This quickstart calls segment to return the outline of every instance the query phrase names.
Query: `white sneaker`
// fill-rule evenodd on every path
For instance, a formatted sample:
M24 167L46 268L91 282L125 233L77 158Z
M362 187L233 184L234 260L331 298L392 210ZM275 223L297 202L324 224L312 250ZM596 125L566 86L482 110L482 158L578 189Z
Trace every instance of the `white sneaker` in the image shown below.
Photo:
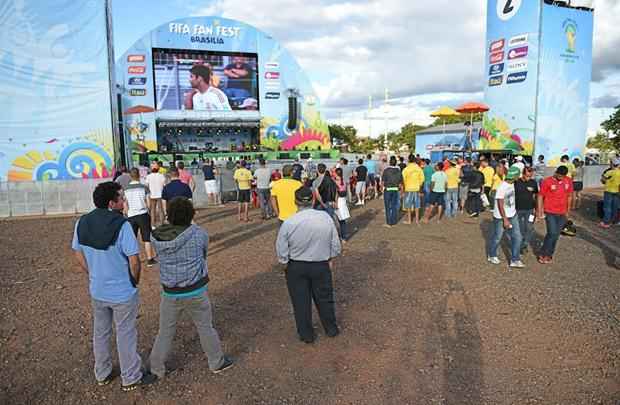
M509 267L516 268L525 268L525 264L520 260L516 261L511 261L509 265Z
M497 265L501 263L500 259L497 257L489 257L487 258L488 262L489 262L495 265Z

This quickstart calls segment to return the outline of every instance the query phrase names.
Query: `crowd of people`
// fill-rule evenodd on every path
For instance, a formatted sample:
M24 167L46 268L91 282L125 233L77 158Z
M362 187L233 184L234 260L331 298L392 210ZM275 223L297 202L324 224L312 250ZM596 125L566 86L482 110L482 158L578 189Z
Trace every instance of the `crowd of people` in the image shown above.
M583 172L579 161L570 162L567 155L551 176L545 176L544 156L531 165L518 155L512 160L481 157L475 161L470 158L445 159L434 164L413 154L407 158L385 157L376 161L369 155L352 165L344 157L332 167L308 160L304 166L298 160L279 169L270 169L262 159L255 166L243 160L230 165L237 188L240 221L249 221L249 205L253 191L257 195L263 220L278 218L279 226L275 247L277 259L283 266L299 339L311 345L316 338L312 325L312 301L316 305L326 336L335 337L340 333L336 319L332 277L333 259L341 255L342 245L350 236L347 225L350 204L363 207L369 199L383 198L386 225L389 229L400 222L401 211L405 211L403 223L419 225L465 215L476 219L485 210L491 213L492 225L487 236L487 261L496 265L501 263L498 250L505 233L510 241L509 269L526 267L521 258L530 249L535 221L545 220L546 234L536 256L540 264L552 264L560 234L567 229L569 211L580 204L579 191L583 190ZM109 344L115 326L122 389L128 391L152 383L166 376L166 361L171 351L178 318L185 311L195 324L210 369L216 374L233 366L233 361L223 352L217 331L213 327L208 290L209 276L207 262L209 238L207 231L193 222L195 211L192 199L197 187L192 174L181 161L166 167L154 160L147 171L144 167L121 171L114 181L100 183L93 192L94 210L80 218L75 225L72 246L81 269L88 275L94 325L93 330L94 374L98 385L107 385L115 378ZM141 278L140 245L137 240L138 232L144 244L147 266L158 264L161 289L159 328L147 364L143 365L137 349L138 286ZM620 158L612 160L601 180L605 187L602 228L607 228L617 223L620 197ZM216 180L218 168L209 160L201 165L209 201L214 204L221 204Z

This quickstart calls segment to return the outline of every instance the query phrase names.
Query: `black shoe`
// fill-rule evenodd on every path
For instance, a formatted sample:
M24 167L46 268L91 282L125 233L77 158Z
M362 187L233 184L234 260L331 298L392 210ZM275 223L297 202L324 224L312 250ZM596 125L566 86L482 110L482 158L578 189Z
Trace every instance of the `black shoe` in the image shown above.
M523 255L527 253L528 251L528 247L526 246L522 247L520 250L520 254Z
M152 258L147 260L147 267L151 267L159 262L156 259Z
M145 386L150 385L154 383L158 380L157 376L148 372L150 373L144 373L141 379L134 383L129 385L122 385L121 387L122 391L128 392L136 389L141 386Z
M340 333L338 328L336 327L335 329L328 331L326 331L326 335L329 337L333 337L331 338L338 336L339 334Z
M315 339L314 335L313 337L309 338L300 337L300 341L301 341L307 344L311 344L314 343Z
M97 380L97 385L100 386L105 386L109 384L116 378L117 374L113 370L107 377L102 380L98 381Z
M220 373L232 367L234 363L233 362L231 359L225 356L224 355L224 359L222 365L218 368L214 370L211 371L215 374L216 374Z

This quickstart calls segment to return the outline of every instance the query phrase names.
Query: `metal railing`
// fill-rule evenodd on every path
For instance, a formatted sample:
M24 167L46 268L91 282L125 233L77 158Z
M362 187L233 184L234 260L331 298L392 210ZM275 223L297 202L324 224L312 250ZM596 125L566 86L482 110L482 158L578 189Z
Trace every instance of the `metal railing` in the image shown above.
M111 179L84 179L82 180L52 181L38 182L0 182L0 217L13 217L33 215L44 215L73 214L87 212L94 208L92 200L92 193L97 184ZM234 171L223 166L218 168L217 182L224 201L230 201L236 199L236 186L232 176ZM194 203L196 207L203 208L207 206L208 202L202 171L192 167L196 188L194 195ZM584 188L591 188L601 187L600 178L602 173L609 166L584 166ZM277 169L281 170L282 166L292 162L271 162L266 166L273 170ZM550 176L553 172L553 168L548 168L545 174ZM335 161L324 161L329 166L335 164Z

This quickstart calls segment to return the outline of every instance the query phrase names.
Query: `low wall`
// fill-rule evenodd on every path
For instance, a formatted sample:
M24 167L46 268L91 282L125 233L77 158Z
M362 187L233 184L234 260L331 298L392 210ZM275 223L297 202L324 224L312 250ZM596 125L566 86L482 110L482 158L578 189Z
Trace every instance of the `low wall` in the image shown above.
M0 182L0 217L10 217L39 215L73 214L87 212L94 208L92 201L92 192L98 183L110 180L108 179L86 179L82 180L35 182ZM233 178L233 171L221 167L218 182L225 202L236 199L236 188ZM609 166L586 166L584 172L584 188L596 188L601 187L600 178L602 173ZM203 175L199 170L193 169L196 186L196 190L194 194L194 203L196 207L201 208L206 207L207 201ZM292 162L269 162L268 167L273 170L277 168L281 170L282 166ZM322 161L331 168L337 161ZM551 175L555 168L547 168L546 174Z

